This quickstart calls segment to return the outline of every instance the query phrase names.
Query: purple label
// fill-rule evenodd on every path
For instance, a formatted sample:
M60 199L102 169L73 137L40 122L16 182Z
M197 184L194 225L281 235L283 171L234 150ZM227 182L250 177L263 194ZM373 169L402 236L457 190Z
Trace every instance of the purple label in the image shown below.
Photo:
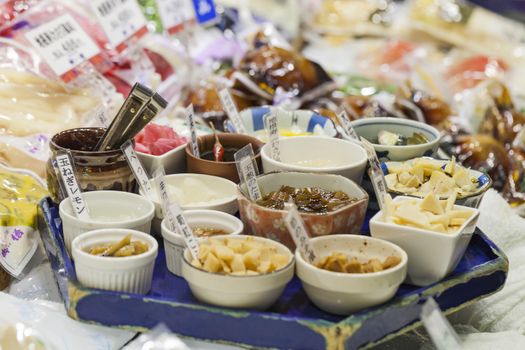
M13 240L17 241L18 240L24 235L24 232L21 230L17 228L15 228L11 236Z
M2 247L1 253L4 258L9 254L9 249L8 247L4 247L3 249Z

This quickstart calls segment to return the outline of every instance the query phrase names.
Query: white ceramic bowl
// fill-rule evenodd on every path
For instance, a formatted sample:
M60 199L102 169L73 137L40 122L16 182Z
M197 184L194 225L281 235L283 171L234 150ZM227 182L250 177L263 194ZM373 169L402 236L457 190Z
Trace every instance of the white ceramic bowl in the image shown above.
M75 264L75 269L78 281L86 287L116 291L141 294L146 294L151 288L152 279L155 259L158 252L158 245L154 237L148 234L138 231L127 229L101 229L84 233L80 236L74 239L72 243L72 253ZM128 234L131 234L132 240L139 240L149 245L149 250L143 254L127 257L102 257L89 254L85 250L95 245L111 242L117 242Z
M261 150L261 154L263 169L265 173L275 171L293 171L334 174L343 176L352 180L359 184L361 182L367 162L367 154L363 147L356 143L340 139L315 136L297 136L299 137L280 138L279 142L280 150L280 157L281 161L274 160L271 156L271 144L267 143Z
M69 197L65 199L59 204L59 212L62 222L64 239L67 250L71 253L71 243L73 239L82 233L93 230L105 228L125 228L150 233L152 220L155 214L155 208L153 203L144 197L136 194L118 191L93 191L84 193L83 196L90 213L90 219L87 220L78 218L73 211Z
M456 267L463 255L474 233L479 215L479 210L469 207L457 205L453 208L472 211L472 215L459 229L457 233L451 234L441 233L384 222L383 211L378 212L370 221L370 230L373 237L380 238L398 245L405 250L408 255L408 274L406 282L417 286L426 286L441 280ZM398 202L415 198L404 196L397 196L393 202Z
M397 265L384 271L360 274L341 273L324 270L317 267L304 260L299 250L295 251L297 274L309 299L318 307L328 312L341 315L347 315L355 311L383 303L392 298L405 278L407 269L407 254L399 247L391 243L371 237L359 235L331 235L311 239L311 244L317 252L320 258L327 256L334 252L344 253L351 257L355 257L364 263L371 259L376 258L383 262L388 256L397 256L401 258L401 262Z
M236 189L237 185L233 182L223 178L209 175L189 173L166 175L166 183L168 188L172 186L183 190L184 191L195 195L195 202L190 204L184 203L178 203L184 211L189 210L197 210L204 209L220 211L230 214L234 214L238 211L237 194ZM161 222L164 217L162 211L162 206L158 195L156 183L153 183L153 187L156 193L156 197L153 201L155 205L155 218L152 223L153 227L153 232L157 233L161 233ZM219 193L219 198L209 201L200 195L204 195L201 188L197 188L192 186L186 188L187 180L197 180L203 183L211 189ZM142 189L139 193L143 194Z
M468 169L469 176L476 178L478 182L476 190L470 194L466 194L464 195L460 194L457 196L456 203L458 205L466 206L474 208L478 208L484 195L488 189L492 187L493 182L489 175L485 173L472 169ZM405 162L398 162L393 161L381 163L381 168L386 176L389 172L389 168L401 165ZM411 197L421 198L421 197L400 191L388 188L388 192L394 197L400 195ZM450 160L437 160L438 162L442 162L442 169ZM412 162L417 159L408 160L407 162ZM424 159L429 157L420 157Z
M411 120L405 119L385 117L378 117L374 118L365 118L356 120L351 123L359 137L363 137L369 140L377 138L379 132L383 130L411 137L414 132L421 132L430 142L417 145L393 146L373 144L375 150L380 160L385 161L391 160L396 161L402 161L423 156L432 156L438 149L441 135L437 129L427 124ZM347 136L342 136L354 142L356 142Z
M290 135L295 134L299 134L309 133L311 135L315 135L327 137L334 137L338 134L334 123L328 118L312 111L308 110L286 110L280 107L264 106L259 107L254 107L245 109L240 112L240 116L246 129L247 134L254 136L261 140L266 142L267 138L267 134L265 130L264 119L268 113L273 112L277 114L277 121L279 132L285 132ZM230 121L227 124L227 129L233 132L233 126Z
M139 158L146 171L151 174L160 166L162 166L167 174L182 173L186 172L186 159L185 150L186 144L183 144L161 155L152 155L140 152L136 152Z
M265 238L239 235L235 239L245 239L249 238L274 246L278 252L290 257L290 262L282 269L266 274L254 276L234 276L211 273L195 267L190 264L191 255L188 249L184 250L182 273L195 297L202 302L223 307L237 308L258 309L263 310L275 303L294 274L295 259L290 250L282 244Z
M236 217L219 211L209 210L188 210L183 213L190 227L204 227L223 230L231 235L238 235L242 233L244 227L242 221ZM184 238L179 234L169 229L165 218L161 224L161 231L164 243L166 258L166 263L169 271L178 276L182 276L182 257L185 246Z

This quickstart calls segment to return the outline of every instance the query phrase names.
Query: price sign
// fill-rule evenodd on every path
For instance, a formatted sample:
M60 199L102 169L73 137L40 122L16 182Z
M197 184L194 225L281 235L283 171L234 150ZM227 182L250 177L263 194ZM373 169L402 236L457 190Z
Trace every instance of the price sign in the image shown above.
M243 123L236 106L234 101L228 89L225 88L219 91L219 95L222 104L229 118L232 122L235 127L237 133L241 133L242 134L247 133Z
M194 17L194 13L193 2L190 0L156 0L162 24L166 31L171 35L183 30L185 23L191 21Z
M196 158L200 158L200 153L197 140L197 136L196 132L194 116L194 109L192 104L190 104L186 109L186 120L190 130L190 135L191 139L190 141L191 145L192 153Z
M266 116L265 121L267 133L271 151L271 156L275 161L280 161L280 149L279 134L277 122L277 116L275 113L271 113Z
M199 24L204 25L215 22L217 19L217 13L215 7L214 0L193 0L193 4L194 6L196 19Z
M384 174L382 170L374 148L372 144L368 141L365 138L361 137L362 144L366 150L370 166L370 168L368 172L373 185L374 190L381 210L386 210L386 199L389 195L387 191L387 187L385 178Z
M309 237L303 222L302 218L301 218L296 206L294 203L287 203L285 205L288 211L285 218L285 224L296 245L301 252L302 256L310 263L314 263L317 258L316 252L315 251L310 243Z
M262 198L262 195L259 188L256 177L256 172L253 163L252 159L249 157L244 157L240 162L240 166L242 177L245 181L249 196L251 200L256 201Z
M25 35L28 40L38 53L57 75L63 78L65 74L80 64L90 59L100 53L100 49L97 45L82 28L70 14L64 14L32 30L28 31Z
M62 181L67 191L67 194L70 199L74 211L78 218L86 219L90 219L88 207L85 202L79 187L75 174L73 166L74 166L73 161L69 154L64 153L56 155L56 159L55 157Z
M172 231L177 232L182 235L185 241L186 245L189 249L194 259L198 259L199 255L199 247L196 239L183 214L182 210L179 205L170 201L164 173L163 169L155 171L155 177L158 188L163 209L164 217L167 221L169 227Z
M181 208L178 204L172 203L168 208L168 210L175 219L175 224L179 233L184 238L186 245L189 249L194 259L199 260L199 247L198 242L184 216Z
M359 141L359 137L355 131L344 109L341 113L337 114L337 118L339 122L347 136Z
M155 193L152 186L147 173L133 148L132 141L128 140L121 146L121 150L122 150L131 169L140 187L145 195L151 199L155 199Z

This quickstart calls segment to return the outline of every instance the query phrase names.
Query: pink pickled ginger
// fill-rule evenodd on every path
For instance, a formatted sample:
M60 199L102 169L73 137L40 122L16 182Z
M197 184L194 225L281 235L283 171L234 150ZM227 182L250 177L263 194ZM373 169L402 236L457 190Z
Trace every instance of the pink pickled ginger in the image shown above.
M175 132L171 127L150 123L135 137L135 150L139 152L154 155L162 155L175 148L187 143L186 138L178 135Z

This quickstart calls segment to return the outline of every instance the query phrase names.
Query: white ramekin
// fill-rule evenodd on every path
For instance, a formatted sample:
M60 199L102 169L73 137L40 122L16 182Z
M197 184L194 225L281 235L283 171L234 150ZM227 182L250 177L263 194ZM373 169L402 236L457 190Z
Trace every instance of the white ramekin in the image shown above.
M94 191L84 193L83 196L93 218L88 220L79 218L74 214L69 197L60 203L59 212L62 222L64 241L67 249L71 254L71 243L76 237L85 232L105 228L121 228L132 229L150 234L151 222L155 214L155 207L153 202L142 196L132 193L117 191ZM95 214L101 214L108 218L115 217L115 220L96 220ZM124 215L130 216L130 218L125 220L118 220L117 218Z
M85 233L75 238L72 243L72 253L75 264L76 275L79 282L86 287L116 291L141 294L146 294L151 288L155 259L158 253L158 244L154 237L148 234L139 231L127 229L100 229ZM127 257L102 257L89 254L84 250L94 245L118 241L128 234L131 234L133 240L139 240L148 244L149 250L143 254Z
M242 233L244 227L242 221L236 217L216 210L190 210L184 211L184 215L189 225L195 227L200 226L228 231L230 235L238 235ZM161 227L161 231L164 242L166 261L167 266L169 271L177 276L182 277L182 266L183 252L185 248L185 242L181 235L169 229L166 220L162 220Z

